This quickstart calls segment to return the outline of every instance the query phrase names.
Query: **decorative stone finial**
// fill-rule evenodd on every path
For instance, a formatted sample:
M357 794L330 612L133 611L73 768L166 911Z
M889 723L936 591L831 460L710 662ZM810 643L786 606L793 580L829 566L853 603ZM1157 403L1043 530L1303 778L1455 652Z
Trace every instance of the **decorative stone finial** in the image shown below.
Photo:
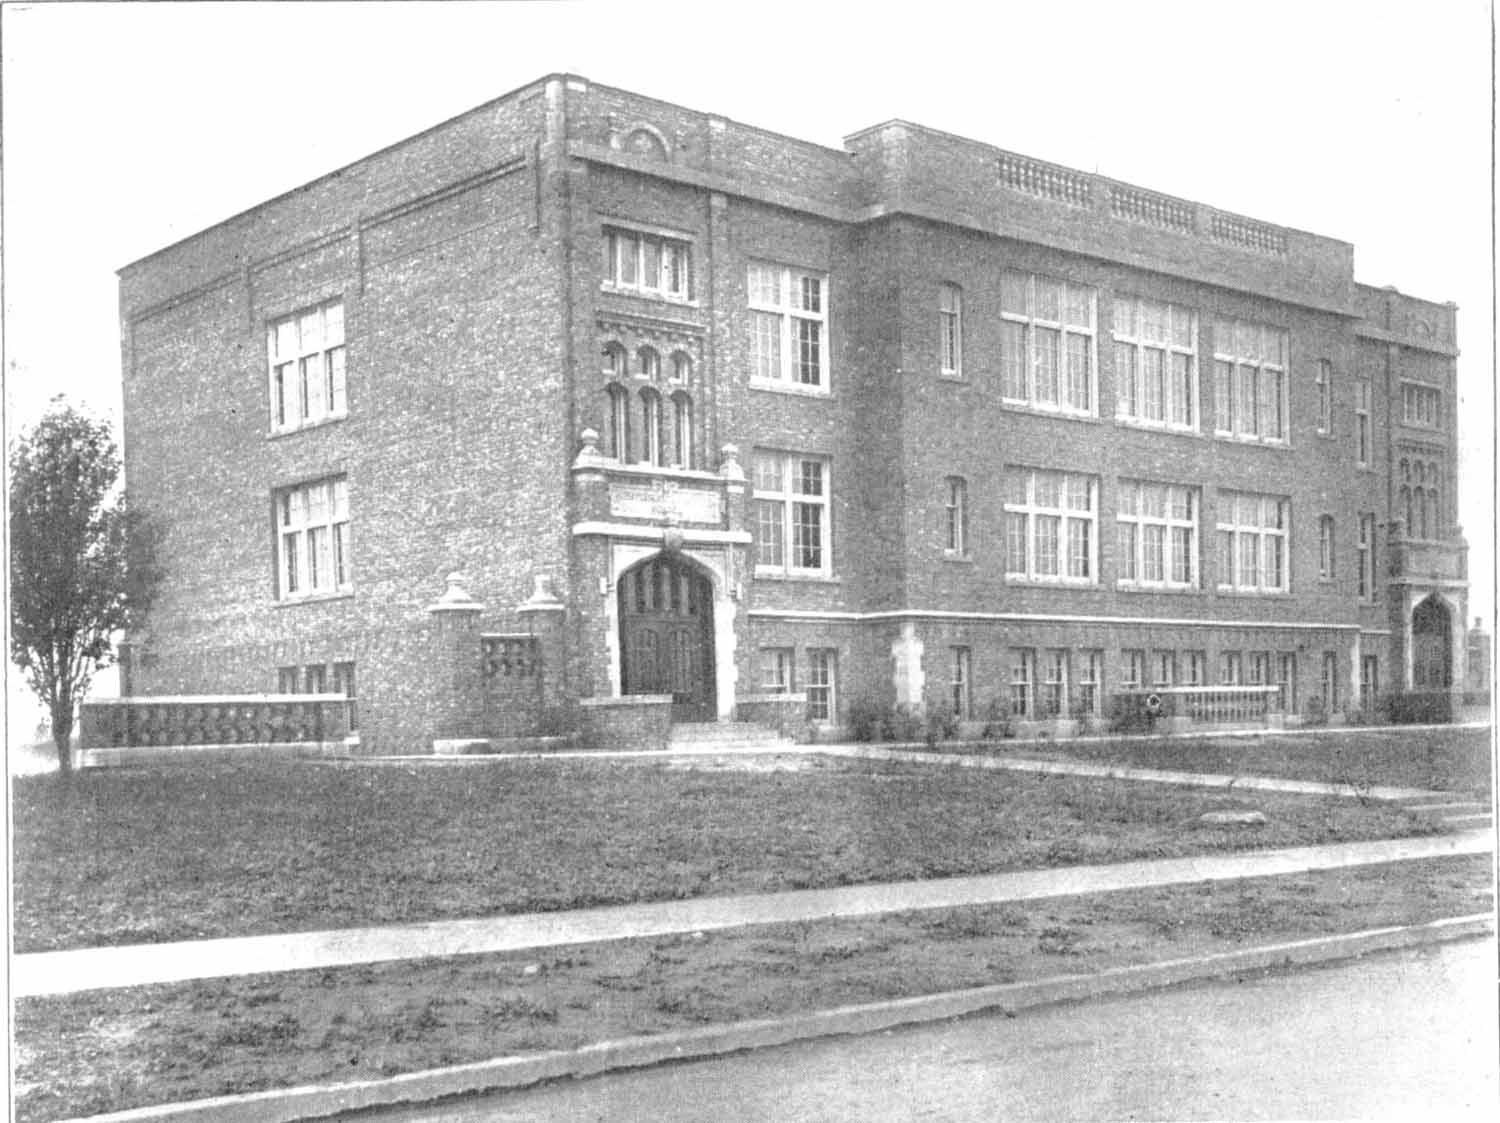
M566 606L556 595L553 585L553 579L550 574L539 573L534 575L533 593L529 599L516 610L520 614L555 612L560 613L565 611Z
M468 578L460 572L452 572L446 578L447 589L439 599L429 607L428 611L433 613L446 612L482 612L484 606L473 599L463 587Z
M598 447L600 436L596 430L590 427L585 427L580 434L581 447L573 464L573 468L594 467L603 463L607 460L599 451Z
M725 479L737 481L744 481L746 477L744 472L738 461L739 450L737 444L727 443L721 447L721 456L720 473Z

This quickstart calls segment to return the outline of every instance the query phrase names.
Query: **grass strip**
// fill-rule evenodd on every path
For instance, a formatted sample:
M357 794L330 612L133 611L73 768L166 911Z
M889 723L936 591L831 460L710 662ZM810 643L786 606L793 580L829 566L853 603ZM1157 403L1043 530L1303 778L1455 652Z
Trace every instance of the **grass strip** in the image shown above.
M596 1041L1007 982L1031 980L1232 950L1241 946L1428 921L1492 908L1490 859L1468 855L1314 873L1050 899L1042 902L910 912L876 918L759 926L727 932L600 943L547 951L452 958L22 1000L16 1007L15 1090L19 1121L33 1121L312 1083L373 1078L507 1055L576 1047Z

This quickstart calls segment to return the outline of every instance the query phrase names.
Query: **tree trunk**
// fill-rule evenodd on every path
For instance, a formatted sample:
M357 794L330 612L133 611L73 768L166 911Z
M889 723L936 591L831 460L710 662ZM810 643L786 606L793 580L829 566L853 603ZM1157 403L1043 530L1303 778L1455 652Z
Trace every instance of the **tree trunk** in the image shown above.
M71 777L73 770L73 764L71 756L71 737L73 725L73 710L71 696L65 698L59 697L51 706L53 741L57 752L60 772L65 777Z

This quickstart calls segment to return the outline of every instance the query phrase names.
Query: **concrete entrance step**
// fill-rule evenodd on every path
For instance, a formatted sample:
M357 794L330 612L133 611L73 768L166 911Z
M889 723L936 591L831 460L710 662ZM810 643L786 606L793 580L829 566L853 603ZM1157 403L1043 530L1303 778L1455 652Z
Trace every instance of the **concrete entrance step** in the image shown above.
M706 751L758 748L792 747L793 742L764 726L750 722L715 722L711 723L679 723L672 726L668 746L675 751Z

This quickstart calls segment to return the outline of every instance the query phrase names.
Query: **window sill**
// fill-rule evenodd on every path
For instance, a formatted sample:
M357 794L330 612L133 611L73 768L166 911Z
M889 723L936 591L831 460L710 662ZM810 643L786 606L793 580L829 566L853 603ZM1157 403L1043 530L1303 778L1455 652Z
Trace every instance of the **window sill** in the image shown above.
M1036 405L1012 399L1001 398L1001 407L1006 410L1037 416L1055 418L1063 420L1099 424L1103 419L1096 413Z
M1162 433L1187 437L1201 438L1205 436L1197 426L1182 425L1165 422L1157 422L1126 416L1115 416L1115 422L1119 427L1155 433Z
M1215 588L1216 595L1224 597L1262 600L1267 599L1281 599L1288 600L1293 599L1290 590L1253 590L1222 586Z
M1124 593L1139 594L1186 596L1201 596L1205 590L1194 585L1153 584L1122 579L1116 582L1116 591Z
M1006 586L1084 590L1101 590L1102 586L1097 580L1038 577L1029 577L1007 574L1004 579Z
M304 422L297 425L269 429L266 434L266 438L270 440L293 435L311 430L318 429L347 420L348 416L348 412Z
M701 303L695 298L682 297L631 287L614 285L608 282L601 282L600 291L604 293L646 301L650 303L697 310Z
M285 608L303 605L324 603L343 600L352 600L354 596L354 591L350 589L336 592L289 596L277 598L272 604L277 608Z
M1215 439L1223 442L1252 447L1262 447L1283 450L1289 450L1292 446L1288 440L1283 438L1266 438L1228 433L1216 430L1213 435Z
M799 582L815 584L834 585L841 583L841 578L830 574L804 573L790 573L783 571L770 571L757 569L754 575L754 580L759 581L786 582Z
M803 397L832 398L831 390L827 387L808 385L786 381L760 379L752 377L749 382L750 388L770 392Z

